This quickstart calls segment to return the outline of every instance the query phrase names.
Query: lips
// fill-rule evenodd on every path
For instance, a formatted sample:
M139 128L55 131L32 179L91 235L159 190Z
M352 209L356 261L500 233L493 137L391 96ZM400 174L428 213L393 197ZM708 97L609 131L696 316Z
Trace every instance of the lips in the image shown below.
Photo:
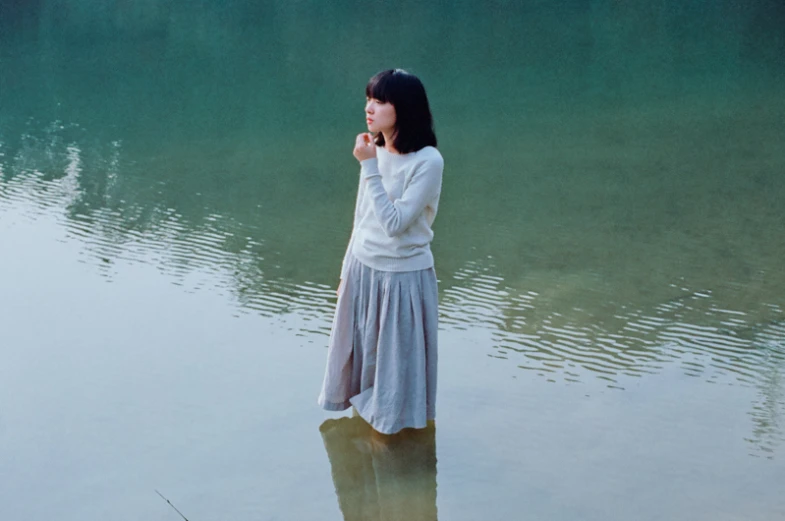
M371 123L373 122L373 119L369 118L366 118L366 122L370 124Z

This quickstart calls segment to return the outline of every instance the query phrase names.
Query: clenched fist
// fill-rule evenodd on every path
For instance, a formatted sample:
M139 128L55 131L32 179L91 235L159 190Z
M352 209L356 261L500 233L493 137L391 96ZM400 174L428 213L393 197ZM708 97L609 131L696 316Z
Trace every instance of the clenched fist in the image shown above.
M376 145L374 142L372 134L368 133L362 133L357 135L356 141L353 154L359 162L360 161L377 157L376 156Z

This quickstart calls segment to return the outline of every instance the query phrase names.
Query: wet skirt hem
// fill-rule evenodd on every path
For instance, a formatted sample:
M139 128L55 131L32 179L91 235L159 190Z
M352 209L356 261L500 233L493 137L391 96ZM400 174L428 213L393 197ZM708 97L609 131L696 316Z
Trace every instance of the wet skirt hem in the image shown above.
M353 405L358 414L378 432L391 435L407 428L424 428L435 416L437 362L438 290L434 268L407 272L389 272L374 270L350 255L341 292L338 297L328 349L325 376L318 403L326 411L344 411Z

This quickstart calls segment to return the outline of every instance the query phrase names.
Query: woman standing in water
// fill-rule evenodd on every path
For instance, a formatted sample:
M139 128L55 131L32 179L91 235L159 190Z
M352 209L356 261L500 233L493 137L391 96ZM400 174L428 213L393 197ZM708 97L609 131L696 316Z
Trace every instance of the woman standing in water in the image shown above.
M433 238L432 225L436 216L442 182L443 158L437 149L432 117L425 89L417 77L400 69L382 71L371 78L366 87L366 120L368 131L357 136L353 153L361 167L352 234L342 266L337 305L330 337L325 378L318 404L327 410L340 411L351 407L378 432L391 435L405 428L424 428L435 416L437 360L438 290L430 244Z

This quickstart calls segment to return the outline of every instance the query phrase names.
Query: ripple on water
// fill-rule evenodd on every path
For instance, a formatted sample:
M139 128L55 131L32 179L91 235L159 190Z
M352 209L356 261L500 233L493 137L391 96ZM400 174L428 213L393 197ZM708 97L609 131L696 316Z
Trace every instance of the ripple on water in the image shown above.
M677 288L682 294L644 310L625 305L607 306L609 294L598 291L590 274L526 279L532 284L512 287L486 262L469 262L453 274L441 293L441 327L458 329L485 328L494 333L489 355L514 361L516 365L549 374L558 373L570 380L599 376L616 384L623 375L637 377L657 371L665 362L679 361L687 374L708 377L732 375L738 383L753 384L770 363L781 363L784 332L781 309L769 306L770 323L763 323L725 302L716 302L712 291ZM266 247L257 230L219 214L208 212L201 223L193 225L171 208L140 208L131 203L93 207L80 204L85 195L77 184L82 164L80 148L57 139L45 141L28 138L28 148L16 155L15 175L0 183L2 197L31 218L54 213L73 239L79 240L99 265L110 259L156 264L178 284L185 284L186 275L197 270L212 275L211 283L229 289L241 306L266 315L296 313L311 323L309 331L327 335L334 298L332 287L268 276L271 263L258 251ZM32 153L36 145L44 147L45 163L63 166L64 176L45 176L25 153Z
M577 384L594 378L613 388L623 388L628 379L660 372L665 364L677 364L685 374L708 381L756 387L760 396L750 414L756 426L754 442L769 449L782 442L781 418L785 407L781 389L785 359L785 315L778 305L763 303L756 309L735 307L732 293L721 298L716 292L672 283L673 297L658 303L615 302L612 288L604 287L596 274L543 271L513 285L497 273L490 261L470 261L442 282L440 309L441 328L461 330L480 328L490 332L492 340L485 348L490 356L553 381ZM240 308L266 316L297 316L297 334L328 336L335 298L333 287L275 275L275 255L258 228L209 210L199 223L190 222L172 208L141 206L128 201L112 202L106 193L93 202L79 182L83 156L78 146L54 139L43 144L33 139L4 172L0 184L0 206L29 219L50 215L63 225L70 239L78 241L106 277L114 276L109 266L117 260L155 265L174 282L193 292L206 286L225 288ZM41 162L60 168L64 175L50 176L37 169ZM23 154L34 153L36 143L46 149L42 159L32 160Z
M643 309L618 312L621 306L604 313L599 306L592 306L592 300L606 300L606 295L576 287L571 301L572 307L565 307L563 299L556 301L533 289L508 287L502 278L487 275L479 263L470 263L453 278L460 283L445 290L442 299L442 324L460 329L478 326L492 330L494 342L490 356L518 360L517 367L547 375L560 374L568 382L595 376L616 385L622 377L636 377L657 372L666 363L680 363L686 375L705 377L714 381L719 377L730 376L729 384L755 385L767 369L766 359L781 361L781 354L768 354L764 343L782 345L785 340L785 327L778 321L766 327L743 311L732 309L725 303L720 307L713 302L714 296L711 291L693 291L666 302ZM782 316L781 310L773 309L771 314Z

